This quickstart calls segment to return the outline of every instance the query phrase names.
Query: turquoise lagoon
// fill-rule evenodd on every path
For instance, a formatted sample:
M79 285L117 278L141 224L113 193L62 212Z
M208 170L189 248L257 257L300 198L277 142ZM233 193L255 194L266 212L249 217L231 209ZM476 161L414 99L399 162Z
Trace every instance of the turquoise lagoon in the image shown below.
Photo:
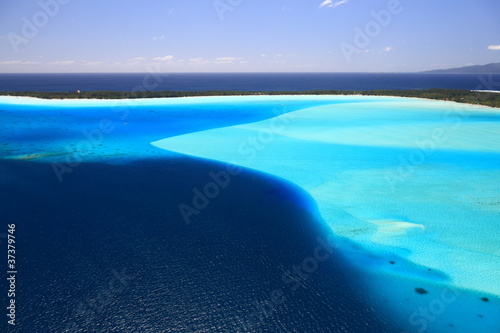
M352 277L363 292L372 295L370 306L383 316L397 321L404 332L500 332L500 109L438 101L387 97L335 96L259 96L255 97L221 97L109 101L103 100L41 100L29 98L0 97L1 158L53 163L55 177L63 181L78 169L79 164L89 162L121 164L140 159L188 156L239 166L294 183L310 195L317 204L318 223L327 224L336 236L337 249L359 274Z

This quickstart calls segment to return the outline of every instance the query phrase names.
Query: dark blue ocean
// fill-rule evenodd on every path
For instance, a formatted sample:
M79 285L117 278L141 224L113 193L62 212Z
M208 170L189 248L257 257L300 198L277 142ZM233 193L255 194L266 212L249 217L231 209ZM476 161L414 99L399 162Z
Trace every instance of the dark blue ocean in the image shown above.
M162 74L137 73L129 74L0 74L0 91L96 91L100 90L131 91L138 87L143 87L145 82L148 90L161 91L194 91L217 90L258 91L295 91L318 90L337 90L410 89L427 89L432 88L496 90L500 90L500 74L491 75L485 74L440 74L392 73L223 73L188 74L184 73Z
M394 327L367 305L370 296L362 294L357 288L348 265L336 252L312 273L301 277L294 273L284 278L284 273L298 267L319 245L317 238L327 239L330 231L309 211L312 204L298 188L248 171L242 173L189 225L185 224L177 208L180 201L190 202L193 188L207 183L209 172L220 170L223 166L190 158L162 159L119 165L84 163L60 184L50 164L1 160L0 165L0 205L3 223L16 223L18 268L17 295L17 326L6 329L6 319L1 324L4 332L294 332L397 332Z

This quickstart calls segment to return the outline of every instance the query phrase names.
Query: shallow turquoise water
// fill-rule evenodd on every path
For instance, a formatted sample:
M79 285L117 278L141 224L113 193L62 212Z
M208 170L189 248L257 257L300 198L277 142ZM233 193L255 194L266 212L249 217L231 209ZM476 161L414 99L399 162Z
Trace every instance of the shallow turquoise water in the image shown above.
M383 98L373 101L361 97L346 104L343 97L330 98L333 104L307 108L264 121L184 135L158 141L152 144L167 150L232 163L279 176L301 186L316 199L322 217L337 234L355 242L362 250L345 245L344 255L362 270L369 270L374 278L362 284L371 293L382 293L386 299L419 298L414 294L408 294L405 284L418 281L432 282L437 289L452 286L488 295L500 295L500 259L498 230L500 221L499 187L500 173L500 119L498 110L440 102L394 98ZM402 306L389 311L402 319L411 318L414 309ZM457 307L453 313L451 304L446 315L440 315L443 322L460 315ZM397 266L386 263L394 255L402 259ZM436 319L429 331L439 331L440 320ZM476 330L477 321L470 320L469 330ZM197 144L208 140L214 144L208 147ZM388 280L394 280L393 284L388 289ZM410 324L418 322L417 315ZM498 327L496 322L489 328Z
M83 162L123 163L144 158L186 155L233 164L272 175L296 184L309 193L317 203L320 216L338 237L340 253L360 272L359 288L372 296L372 306L379 312L401 323L401 327L412 332L424 331L440 332L452 322L464 332L495 332L499 330L500 260L498 227L500 222L500 110L443 102L385 97L319 96L271 96L267 97L226 97L146 100L138 102L90 101L47 101L7 98L0 98L1 158L55 163L55 175L62 182ZM425 285L425 294L414 292L417 285ZM431 311L427 316L421 309Z

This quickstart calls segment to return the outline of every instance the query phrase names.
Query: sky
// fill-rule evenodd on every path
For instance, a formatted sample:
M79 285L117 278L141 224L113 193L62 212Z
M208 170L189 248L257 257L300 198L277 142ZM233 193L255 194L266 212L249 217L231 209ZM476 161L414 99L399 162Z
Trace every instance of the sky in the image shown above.
M193 0L30 0L14 1L0 0L0 73L71 72L351 72L410 72L500 62L500 1L496 0Z

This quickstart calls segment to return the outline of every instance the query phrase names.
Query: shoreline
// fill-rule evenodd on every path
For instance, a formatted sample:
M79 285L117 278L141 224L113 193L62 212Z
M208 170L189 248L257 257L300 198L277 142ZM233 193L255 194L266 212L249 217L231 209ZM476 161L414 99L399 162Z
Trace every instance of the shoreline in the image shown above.
M256 92L255 94L246 94L208 95L204 96L200 95L189 96L155 97L118 98L43 98L35 96L23 95L18 96L12 95L3 95L0 91L0 103L6 100L18 101L19 100L47 102L66 102L70 103L75 102L92 102L88 104L103 102L101 103L108 103L112 102L121 103L127 102L136 103L146 100L153 101L182 100L184 99L215 98L248 97L331 97L338 97L342 96L349 97L370 97L393 98L398 98L413 99L437 102L446 102L471 106L484 107L491 109L500 109L500 106L494 106L477 103L456 101L447 99L429 98L414 96L402 96L386 94L386 95L374 93L370 95L370 90L363 93L356 91L352 91L352 93L338 94L312 94L307 91L302 92L289 92L282 94L277 94ZM484 93L495 93L492 91L480 91L472 90L469 92ZM500 97L500 90L494 94L499 93Z

